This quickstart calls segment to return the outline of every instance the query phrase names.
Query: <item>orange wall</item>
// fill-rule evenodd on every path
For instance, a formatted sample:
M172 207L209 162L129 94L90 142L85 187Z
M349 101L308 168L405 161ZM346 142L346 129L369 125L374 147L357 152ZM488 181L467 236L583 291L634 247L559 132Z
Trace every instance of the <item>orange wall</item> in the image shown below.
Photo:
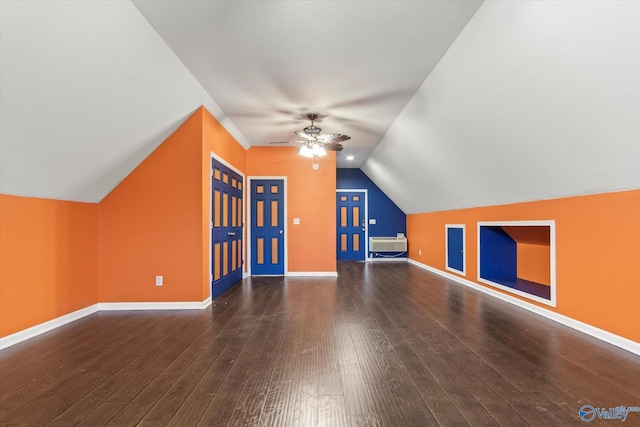
M100 302L123 302L202 301L210 296L209 266L210 170L211 151L241 171L245 169L245 150L204 107L200 108L100 203ZM164 286L155 287L155 275L164 276Z
M97 303L98 299L98 206L94 204L0 195L0 336L6 336Z
M206 174L206 179L209 179L210 166L209 161L210 152L214 152L218 156L242 172L244 172L246 167L246 151L227 131L205 108L201 107L199 112L202 116L203 146L204 150L204 165Z
M532 244L517 242L517 277L523 279L550 286L551 282L550 269L550 246L546 245Z
M296 147L273 147L255 146L247 151L247 176L287 176L287 216L288 272L336 272L336 166L335 153L331 152L318 161L320 168L314 172L311 166L311 160L298 155ZM293 218L300 218L300 225L293 225Z
M517 277L523 279L550 286L551 282L550 271L550 241L549 228L533 226L525 227L514 227L506 226L501 228L517 243Z
M125 302L202 301L209 297L209 212L210 208L209 167L211 151L244 172L246 152L204 107L200 108L129 175L100 204L94 204L0 195L0 336L6 336L100 302ZM155 287L155 275L164 275L164 287Z
M100 302L111 302L203 301L209 294L203 295L202 278L202 180L200 167L202 152L202 110L198 110L153 152L100 203L99 276ZM164 287L155 287L155 275L164 275Z
M477 221L556 220L556 261L557 307L540 306L640 343L640 312L637 305L640 300L640 290L637 267L640 261L638 247L640 240L640 189L621 192L476 208L430 213L407 215L407 232L409 243L409 258L440 270L445 271L445 224L450 223L466 224L466 258L467 272L466 279L485 286L477 282Z

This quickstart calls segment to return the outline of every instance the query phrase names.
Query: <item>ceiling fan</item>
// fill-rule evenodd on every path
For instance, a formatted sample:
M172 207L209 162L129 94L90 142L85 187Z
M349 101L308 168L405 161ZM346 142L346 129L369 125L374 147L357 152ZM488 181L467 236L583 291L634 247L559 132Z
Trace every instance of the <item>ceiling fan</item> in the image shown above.
M301 131L295 131L295 134L302 138L301 140L287 141L269 142L272 144L288 144L293 143L302 144L299 154L308 157L319 157L326 155L326 151L342 151L344 148L341 143L351 138L350 136L336 133L321 133L322 129L314 125L314 121L320 117L315 113L309 113L304 116L311 121L311 125L306 127Z

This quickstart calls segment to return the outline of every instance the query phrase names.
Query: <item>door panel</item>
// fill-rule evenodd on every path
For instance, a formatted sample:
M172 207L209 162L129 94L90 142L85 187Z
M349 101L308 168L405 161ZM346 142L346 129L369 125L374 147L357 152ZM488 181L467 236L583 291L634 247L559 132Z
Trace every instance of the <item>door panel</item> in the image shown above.
M252 242L251 275L284 275L284 269L284 181L280 179L268 180L251 180L251 238Z
M365 196L364 192L354 191L339 191L337 195L337 248L338 260L364 260L366 253L365 229L367 220L365 217Z
M243 260L242 255L243 217L243 177L217 160L213 159L212 194L212 264L211 269L213 278L212 283L212 298L216 297L242 279Z
M449 270L464 274L465 269L464 262L464 228L460 226L447 226L446 229L447 262L446 269Z

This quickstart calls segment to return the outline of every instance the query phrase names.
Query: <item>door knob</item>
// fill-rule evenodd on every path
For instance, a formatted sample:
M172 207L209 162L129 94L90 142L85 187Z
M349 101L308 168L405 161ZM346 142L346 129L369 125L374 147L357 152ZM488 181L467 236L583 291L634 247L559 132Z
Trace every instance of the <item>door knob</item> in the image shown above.
M235 236L235 232L228 232L228 236Z
M283 234L283 230L280 230L279 233L281 236Z

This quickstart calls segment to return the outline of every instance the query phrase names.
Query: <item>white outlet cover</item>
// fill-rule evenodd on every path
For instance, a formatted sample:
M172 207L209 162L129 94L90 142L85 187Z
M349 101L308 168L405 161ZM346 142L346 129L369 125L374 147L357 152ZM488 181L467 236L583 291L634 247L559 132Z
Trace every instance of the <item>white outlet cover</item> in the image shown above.
M299 225L300 223L300 218L293 218L293 224L295 225Z
M163 276L156 276L156 286L163 286Z

